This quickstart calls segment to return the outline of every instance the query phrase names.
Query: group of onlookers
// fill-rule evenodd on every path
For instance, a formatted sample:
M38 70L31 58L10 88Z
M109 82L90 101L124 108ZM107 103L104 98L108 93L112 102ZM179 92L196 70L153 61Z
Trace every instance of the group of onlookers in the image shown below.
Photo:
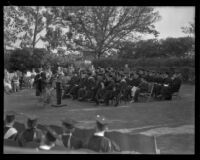
M24 88L33 88L34 80L34 79L36 75L35 69L32 69L32 72L28 71L26 72L22 72L18 70L11 73L6 69L4 71L4 91L9 94L12 93L18 92L19 91L23 89Z

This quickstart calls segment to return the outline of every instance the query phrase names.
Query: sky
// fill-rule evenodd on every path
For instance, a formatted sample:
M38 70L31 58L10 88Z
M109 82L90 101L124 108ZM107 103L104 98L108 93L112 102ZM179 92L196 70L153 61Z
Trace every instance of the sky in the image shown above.
M155 27L160 34L158 37L158 39L163 39L169 37L178 37L187 36L182 32L181 27L186 26L188 26L189 22L194 22L195 20L195 7L155 7L155 11L159 11L161 18L161 20L155 23ZM145 37L148 39L149 38L153 38L153 36L146 35Z
M187 35L183 33L181 29L181 27L188 26L190 22L194 22L195 20L195 7L173 7L169 6L171 7L155 7L155 11L158 11L162 19L157 22L155 24L154 22L155 28L158 32L160 32L159 36L156 38L161 39L164 39L168 37L183 37ZM36 45L37 48L44 48L45 46L45 44L41 41L39 41ZM141 39L148 39L155 38L153 35L143 35L143 38ZM17 42L16 45L17 46L18 46Z

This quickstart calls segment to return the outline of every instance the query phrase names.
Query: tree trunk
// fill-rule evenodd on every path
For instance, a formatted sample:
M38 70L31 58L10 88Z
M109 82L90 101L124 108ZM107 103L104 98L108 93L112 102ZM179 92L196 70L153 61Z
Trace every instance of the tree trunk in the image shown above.
M99 52L97 54L97 59L99 60L102 54L103 53Z
M38 7L37 5L37 9L35 18L35 22L34 35L32 45L32 55L35 48L35 45L37 33L38 21L39 5Z

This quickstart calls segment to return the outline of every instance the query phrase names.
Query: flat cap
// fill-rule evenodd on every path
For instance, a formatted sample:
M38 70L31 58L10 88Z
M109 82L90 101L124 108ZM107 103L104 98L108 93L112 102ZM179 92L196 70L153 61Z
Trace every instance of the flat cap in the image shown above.
M70 118L64 118L66 119L61 120L63 125L68 128L74 128L77 123L78 122Z

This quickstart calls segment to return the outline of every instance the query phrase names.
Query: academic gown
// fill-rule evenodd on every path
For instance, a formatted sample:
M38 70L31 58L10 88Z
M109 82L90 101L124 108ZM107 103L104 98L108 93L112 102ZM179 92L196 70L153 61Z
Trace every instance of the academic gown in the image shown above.
M81 140L74 136L72 134L71 138L70 135L61 135L61 138L63 143L66 148L68 148L68 144L69 146L68 141L70 144L70 148L68 149L79 149L83 147L83 144ZM70 143L69 141L70 139Z
M101 136L93 135L89 140L87 146L87 148L93 150L97 152L105 152L120 151L120 150L119 146L118 146L108 138L103 136Z

